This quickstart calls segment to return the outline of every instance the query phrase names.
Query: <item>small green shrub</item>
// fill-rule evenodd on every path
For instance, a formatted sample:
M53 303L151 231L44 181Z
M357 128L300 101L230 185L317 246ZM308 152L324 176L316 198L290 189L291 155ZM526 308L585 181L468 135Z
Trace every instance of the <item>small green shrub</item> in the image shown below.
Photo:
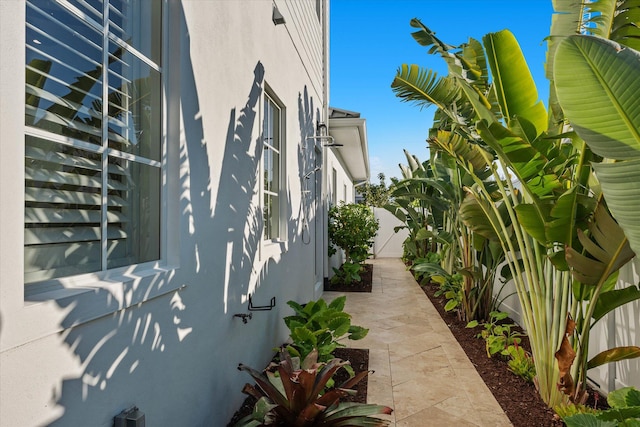
M333 268L334 275L331 279L332 284L338 283L342 283L346 285L350 285L354 282L360 282L362 279L360 273L363 269L362 264L346 262L339 269Z
M536 375L536 371L534 362L532 356L516 343L507 347L502 353L510 358L507 363L510 371L528 382L533 382Z
M487 355L489 357L498 353L504 354L508 347L521 342L521 337L525 335L511 329L517 325L501 323L500 322L508 317L507 313L496 311L490 312L490 321L482 323L484 329L477 337L485 340ZM466 324L469 329L477 326L481 323L475 320Z
M286 303L295 311L295 315L285 317L284 322L289 329L292 343L286 347L290 355L299 357L303 360L315 349L318 353L318 361L325 362L331 359L333 351L338 347L345 347L338 341L345 338L353 340L363 339L368 334L368 329L359 326L351 325L351 315L343 311L347 296L340 296L328 304L322 299L309 302L303 306L291 300Z
M378 231L379 225L370 208L361 204L342 204L332 207L329 211L329 222L328 226L329 246L329 256L336 254L338 247L344 251L347 263L355 263L359 264L368 258L370 249L373 244L373 239Z
M459 309L463 299L463 293L462 284L463 280L462 275L457 273L453 275L443 274L441 275L435 274L430 277L431 281L439 285L439 290L435 292L434 296L439 296L443 295L448 300L444 307L445 311L450 311Z

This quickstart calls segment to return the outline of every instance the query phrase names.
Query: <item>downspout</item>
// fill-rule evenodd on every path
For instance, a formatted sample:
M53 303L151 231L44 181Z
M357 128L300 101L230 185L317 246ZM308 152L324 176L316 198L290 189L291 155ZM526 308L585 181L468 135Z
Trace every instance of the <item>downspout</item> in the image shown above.
M323 0L322 17L323 45L322 53L323 57L323 110L322 114L324 123L329 126L329 4L330 0ZM324 144L322 144L322 156L323 160L322 177L322 208L323 250L322 258L323 260L323 278L328 277L329 271L328 246L328 184L327 157L329 148Z

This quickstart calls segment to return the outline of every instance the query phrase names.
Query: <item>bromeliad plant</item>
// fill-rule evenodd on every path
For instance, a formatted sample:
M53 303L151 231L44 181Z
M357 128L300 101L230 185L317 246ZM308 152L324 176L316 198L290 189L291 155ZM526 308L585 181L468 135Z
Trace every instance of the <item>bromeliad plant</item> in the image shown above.
M309 302L303 306L291 300L286 303L295 311L294 315L285 317L284 322L289 329L292 343L285 348L291 356L299 357L303 360L312 352L317 351L319 362L326 362L331 359L334 349L345 346L339 342L343 339L358 340L363 338L368 334L368 329L351 324L351 315L343 311L346 301L346 296L340 296L328 304L322 299Z
M368 375L368 371L361 372L338 387L324 391L327 384L340 367L346 366L350 362L337 359L332 359L326 363L318 362L318 352L312 351L301 363L299 358L290 356L288 352L281 351L279 364L272 363L263 373L241 364L238 369L249 373L256 382L257 386L246 384L242 392L257 398L253 413L242 419L234 426L239 427L250 427L267 425L299 427L342 426L389 426L388 421L371 417L380 414L392 414L392 408L380 405L340 402L345 397L356 393L351 388Z

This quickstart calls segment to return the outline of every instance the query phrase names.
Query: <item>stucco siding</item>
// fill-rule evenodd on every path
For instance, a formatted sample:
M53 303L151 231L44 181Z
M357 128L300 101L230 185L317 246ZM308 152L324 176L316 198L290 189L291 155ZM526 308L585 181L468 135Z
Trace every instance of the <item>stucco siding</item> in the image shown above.
M1 218L0 379L0 425L112 426L114 415L136 404L145 413L147 426L224 426L245 397L240 390L249 377L235 369L240 362L262 369L271 357L273 349L289 336L282 318L291 313L286 301L306 302L315 297L317 281L324 275L317 257L325 257L323 237L322 171L308 179L304 176L324 161L307 136L313 135L323 113L323 31L315 11L315 1L277 1L288 23L274 26L271 1L238 0L230 1L171 1L174 50L170 63L164 64L168 87L167 112L176 127L166 136L174 165L168 169L167 238L167 264L150 273L134 271L109 281L85 279L70 290L62 288L24 299L22 256L23 244L24 132L25 2L0 2L1 77ZM263 96L266 90L279 102L283 112L284 188L282 192L282 239L277 242L262 242L261 177ZM255 305L266 305L275 297L276 305L271 311L256 311L246 324L233 314L248 314L248 295Z

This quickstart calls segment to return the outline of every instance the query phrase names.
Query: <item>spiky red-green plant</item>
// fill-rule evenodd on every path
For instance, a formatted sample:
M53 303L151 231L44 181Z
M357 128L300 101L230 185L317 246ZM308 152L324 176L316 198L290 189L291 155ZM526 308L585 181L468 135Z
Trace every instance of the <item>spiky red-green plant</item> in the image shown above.
M238 369L248 372L256 382L257 386L246 384L242 391L258 399L252 414L240 420L235 426L251 426L274 425L302 427L313 426L388 426L388 421L370 417L377 414L391 414L392 409L386 406L370 404L339 402L345 397L356 393L351 388L367 375L368 371L359 373L342 384L323 393L326 385L339 368L350 362L335 358L326 363L317 363L318 352L313 350L300 365L299 358L291 357L287 351L281 351L279 364L273 363L262 373L240 363Z

